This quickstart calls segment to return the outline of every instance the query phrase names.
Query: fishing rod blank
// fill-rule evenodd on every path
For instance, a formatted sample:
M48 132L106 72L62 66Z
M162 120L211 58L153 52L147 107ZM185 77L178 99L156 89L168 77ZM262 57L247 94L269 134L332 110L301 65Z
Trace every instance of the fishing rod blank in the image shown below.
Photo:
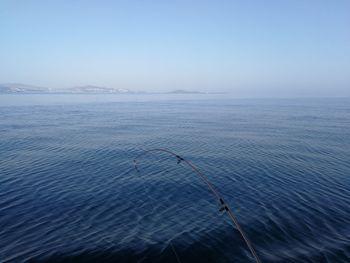
M206 184L211 192L220 204L220 211L223 211L227 213L230 219L241 235L246 244L254 258L257 263L262 263L254 248L251 242L247 236L238 222L237 218L227 204L226 204L221 196L214 186L202 172L195 166L191 162L187 160L175 153L167 149L159 148L154 149L150 149L145 151L139 155L134 159L134 165L136 170L139 171L137 164L137 160L143 156L151 152L163 152L169 154L177 158L177 162L179 165L182 161L189 166Z

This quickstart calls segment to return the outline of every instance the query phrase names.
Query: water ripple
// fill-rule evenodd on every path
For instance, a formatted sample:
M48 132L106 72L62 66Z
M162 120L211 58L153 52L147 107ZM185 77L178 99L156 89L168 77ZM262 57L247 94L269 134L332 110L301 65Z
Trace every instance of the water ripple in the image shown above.
M139 171L134 170L132 159L146 149L164 147L172 149L197 165L217 187L231 207L264 262L350 262L350 183L349 179L350 167L350 104L342 101L315 102L305 105L305 101L206 101L172 101L87 104L0 107L0 262L178 262L170 245L173 245L182 262L254 262L242 239L225 215L218 211L218 206L203 182L190 170L169 156L159 153L150 154L140 160ZM333 110L325 110L324 103L329 103L327 108Z

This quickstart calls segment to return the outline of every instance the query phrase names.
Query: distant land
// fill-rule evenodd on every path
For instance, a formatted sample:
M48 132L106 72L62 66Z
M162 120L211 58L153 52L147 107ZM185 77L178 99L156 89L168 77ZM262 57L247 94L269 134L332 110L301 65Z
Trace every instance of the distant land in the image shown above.
M21 84L9 83L11 84L0 84L0 93L134 93L127 89L118 89L89 85L83 86L79 86L66 89L54 89L29 85Z
M196 91L192 91L182 90L178 89L180 90L176 90L168 92L166 93L175 94L205 94L202 92Z
M0 84L0 93L35 93L50 92L50 89L34 86L22 84L14 84L10 83L12 84Z
M66 93L71 94L127 94L205 94L204 92L196 91L189 91L180 89L168 92L149 92L139 91L135 92L128 89L114 88L105 87L90 85L81 86L73 87L65 89L56 89L41 87L34 86L30 85L13 83L6 84L0 84L0 93L15 93L32 94L36 94L40 93L47 94L47 93L54 94Z

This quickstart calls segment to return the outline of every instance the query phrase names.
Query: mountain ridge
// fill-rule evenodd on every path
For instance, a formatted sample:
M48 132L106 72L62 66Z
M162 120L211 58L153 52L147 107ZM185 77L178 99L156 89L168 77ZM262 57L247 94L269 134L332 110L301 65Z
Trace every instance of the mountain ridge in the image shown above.
M99 93L106 94L205 94L204 92L196 91L191 91L180 89L175 90L166 92L153 92L137 91L137 92L122 88L113 88L101 86L91 85L75 86L70 88L62 89L55 89L24 84L18 83L5 83L0 85L0 94L7 93L11 93L35 94L39 93L46 94L46 93L53 94L65 93L70 94L101 94Z

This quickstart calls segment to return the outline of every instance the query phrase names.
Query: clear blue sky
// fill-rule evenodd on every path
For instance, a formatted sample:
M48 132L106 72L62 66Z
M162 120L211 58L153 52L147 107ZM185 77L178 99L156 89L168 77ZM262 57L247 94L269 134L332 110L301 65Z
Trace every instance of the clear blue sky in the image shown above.
M227 91L244 96L309 96L315 95L350 96L350 0L325 0L227 1L189 1L143 1L139 0L113 1L32 1L0 0L0 83L20 83L51 87L67 87L87 84L137 90L160 90L185 89L211 91Z

